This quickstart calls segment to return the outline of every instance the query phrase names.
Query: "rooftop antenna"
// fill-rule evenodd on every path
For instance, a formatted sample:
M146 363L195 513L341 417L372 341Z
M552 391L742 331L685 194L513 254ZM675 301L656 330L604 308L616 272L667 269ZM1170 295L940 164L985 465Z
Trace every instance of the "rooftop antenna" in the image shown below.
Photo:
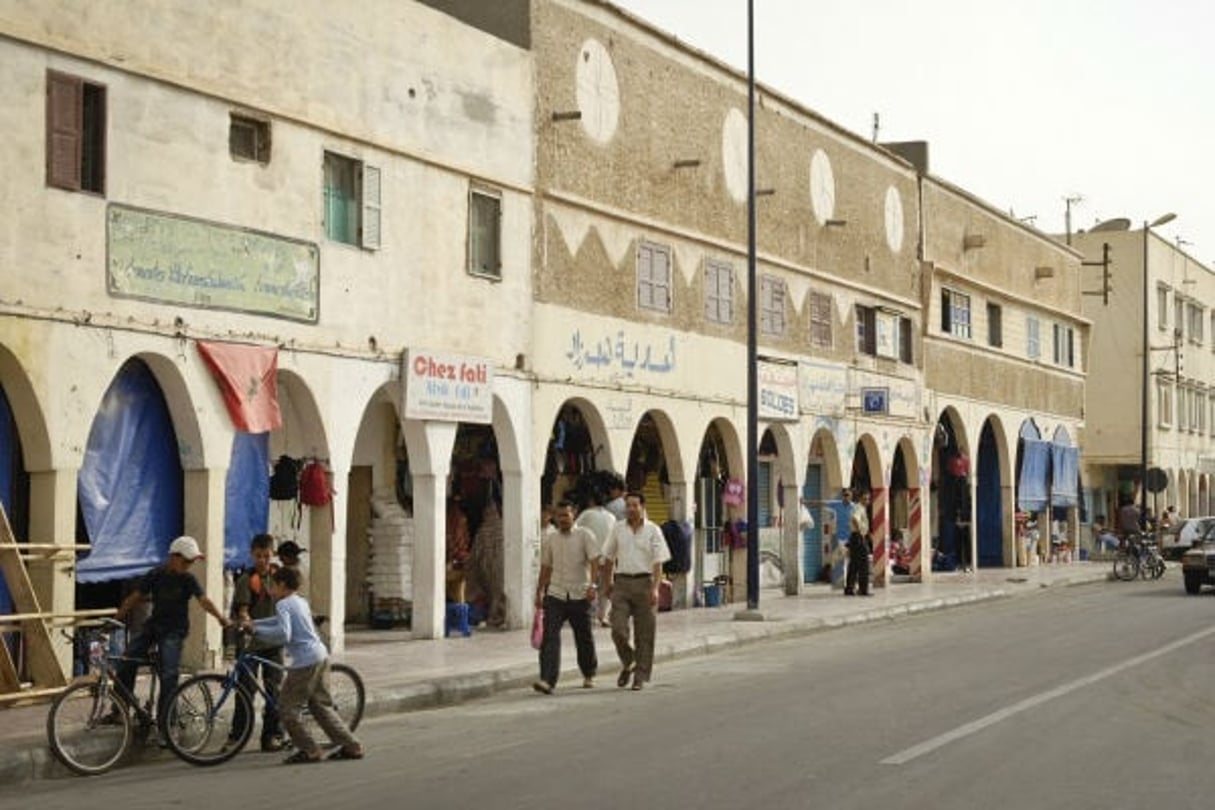
M874 143L877 143L879 139L880 123L880 112L874 112L873 117L872 139Z
M1071 245L1072 241L1071 214L1072 205L1078 205L1084 201L1083 196L1078 193L1075 193L1064 197L1065 205L1065 222L1066 244Z

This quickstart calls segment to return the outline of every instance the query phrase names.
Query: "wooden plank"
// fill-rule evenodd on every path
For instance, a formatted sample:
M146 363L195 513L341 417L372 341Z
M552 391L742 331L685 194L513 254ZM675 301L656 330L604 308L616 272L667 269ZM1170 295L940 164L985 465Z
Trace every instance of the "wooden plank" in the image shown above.
M4 509L0 505L0 573L4 578L15 608L20 613L37 614L42 613L37 597L25 566L18 552L19 548ZM39 688L62 687L66 682L65 675L55 654L48 624L41 619L25 623L22 630L30 676ZM0 672L0 689L11 686Z
M19 690L21 686L16 668L11 656L8 646L0 635L0 693L9 693Z

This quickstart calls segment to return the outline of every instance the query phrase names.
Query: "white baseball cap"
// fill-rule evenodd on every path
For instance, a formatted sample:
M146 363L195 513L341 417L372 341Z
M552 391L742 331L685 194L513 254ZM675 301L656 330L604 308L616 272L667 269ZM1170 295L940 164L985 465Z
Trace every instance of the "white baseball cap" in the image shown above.
M192 537L182 535L171 542L169 549L169 554L177 554L190 561L204 557L197 541Z

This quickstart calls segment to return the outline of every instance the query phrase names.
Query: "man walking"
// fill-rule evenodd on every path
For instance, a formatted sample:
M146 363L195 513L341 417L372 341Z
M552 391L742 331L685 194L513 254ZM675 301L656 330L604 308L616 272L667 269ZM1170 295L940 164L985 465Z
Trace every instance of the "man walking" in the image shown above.
M651 679L656 625L656 614L663 563L671 557L659 527L644 517L645 499L641 492L630 492L625 496L626 518L615 525L603 550L604 563L610 589L612 638L622 665L617 685L623 688L632 676L632 690L641 690ZM630 618L632 622L633 645L630 645Z
M605 495L598 487L592 486L588 495L590 505L578 515L575 525L586 528L592 532L600 549L604 547L609 535L617 520L604 506ZM594 582L598 588L595 609L595 613L600 626L608 626L606 618L608 608L607 581L603 581L604 570L600 568L599 572L600 578Z
M871 550L869 535L869 525L868 508L870 497L868 492L863 491L859 494L857 503L853 505L849 521L850 534L848 542L849 558L845 595L854 595L869 596L869 557Z
M551 694L558 680L560 667L561 630L567 619L573 631L579 668L584 677L583 688L592 688L598 664L591 624L591 606L597 590L595 582L598 577L600 546L590 529L574 525L574 507L569 501L558 504L555 514L557 530L543 535L541 542L541 565L536 594L535 607L544 610L543 639L539 653L540 679L532 685L537 692Z

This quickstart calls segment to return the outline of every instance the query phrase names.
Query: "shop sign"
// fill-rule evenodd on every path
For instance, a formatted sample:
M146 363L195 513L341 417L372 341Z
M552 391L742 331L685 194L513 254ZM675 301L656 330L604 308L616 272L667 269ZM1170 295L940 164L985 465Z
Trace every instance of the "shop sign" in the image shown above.
M771 421L796 421L799 416L798 396L799 392L798 379L798 366L794 363L769 361L760 359L757 363L758 389L759 401L757 410L759 419Z
M447 421L488 424L492 422L494 367L489 359L414 349L405 354L401 376L404 387L405 417L409 419Z

